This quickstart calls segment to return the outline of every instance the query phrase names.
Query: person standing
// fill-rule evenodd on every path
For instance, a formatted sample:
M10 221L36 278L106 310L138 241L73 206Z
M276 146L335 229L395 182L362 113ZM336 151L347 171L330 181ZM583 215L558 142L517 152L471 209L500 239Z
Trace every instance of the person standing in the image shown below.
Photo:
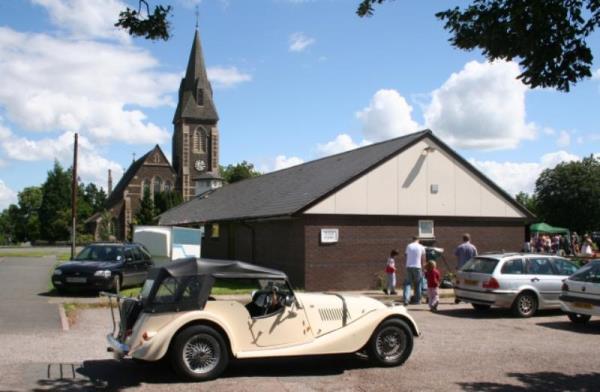
M406 260L406 275L403 286L403 299L405 307L409 302L418 304L421 302L422 278L421 269L425 262L425 248L421 245L417 236L413 236L412 241L406 248L405 252ZM411 285L414 289L414 293L411 297Z
M440 284L441 278L440 272L436 267L436 262L432 260L428 260L426 265L425 276L427 280L427 291L428 301L429 307L432 312L436 312L439 302L439 291L438 289Z
M594 252L593 251L592 241L589 235L585 234L583 238L583 239L581 247L581 254L584 256L593 256Z
M387 287L384 291L386 295L396 295L396 272L395 259L399 253L398 251L394 249L390 252L390 256L387 261L386 265L385 272L387 276Z
M463 237L463 243L458 246L455 250L454 254L457 258L457 270L461 268L467 261L474 257L478 255L477 249L470 241L470 236L468 233L464 233L462 239Z

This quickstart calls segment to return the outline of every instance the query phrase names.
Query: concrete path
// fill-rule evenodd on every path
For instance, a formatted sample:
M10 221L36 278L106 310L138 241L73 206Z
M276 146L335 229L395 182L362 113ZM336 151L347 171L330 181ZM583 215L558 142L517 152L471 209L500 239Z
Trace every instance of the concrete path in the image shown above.
M4 334L33 334L58 331L62 328L57 305L48 303L49 298L41 295L48 291L49 272L55 263L55 257L22 257L16 258L6 257L0 263L0 331Z

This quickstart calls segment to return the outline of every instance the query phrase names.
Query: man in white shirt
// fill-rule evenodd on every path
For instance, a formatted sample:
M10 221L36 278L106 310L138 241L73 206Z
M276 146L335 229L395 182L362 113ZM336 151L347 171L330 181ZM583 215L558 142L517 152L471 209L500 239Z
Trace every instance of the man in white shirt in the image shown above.
M408 305L409 302L418 304L421 302L422 280L422 276L421 269L426 260L425 255L425 249L419 242L419 237L414 236L411 243L406 248L405 254L406 258L406 276L404 281L403 296L404 306ZM411 298L410 294L412 285L414 288L414 294Z

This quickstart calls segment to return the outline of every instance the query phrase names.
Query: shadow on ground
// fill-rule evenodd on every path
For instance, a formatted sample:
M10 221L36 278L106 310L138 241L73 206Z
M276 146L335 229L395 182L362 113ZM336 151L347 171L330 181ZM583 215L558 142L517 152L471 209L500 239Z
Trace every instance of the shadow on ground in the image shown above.
M466 391L504 392L523 391L542 391L546 392L569 391L588 392L597 391L600 384L600 373L588 373L571 375L555 372L540 372L536 373L508 373L507 376L515 379L523 385L506 384L487 382L457 383Z
M72 291L66 292L59 292L54 289L39 293L36 295L44 297L61 298L95 298L99 297L99 293L96 289L95 291L91 290Z
M594 320L588 323L584 324L576 324L569 321L565 315L565 321L547 322L537 323L537 325L548 328L570 332L581 334L600 335L600 320Z
M498 308L493 308L486 310L479 311L472 308L466 308L462 307L454 309L442 308L438 310L437 314L445 316L460 318L479 319L490 319L511 318L515 318L510 309ZM533 316L534 318L553 317L564 313L559 309L550 309L548 310L540 310Z
M102 390L117 391L146 384L165 384L186 383L173 372L168 363L161 361L157 363L146 363L129 360L90 360L74 367L74 375L68 367L63 376L54 374L45 379L37 380L37 388L33 391L73 391ZM246 360L235 361L231 363L220 379L233 379L241 377L302 377L336 375L342 374L347 370L370 367L369 362L355 356L347 355L343 356L332 356L277 359Z

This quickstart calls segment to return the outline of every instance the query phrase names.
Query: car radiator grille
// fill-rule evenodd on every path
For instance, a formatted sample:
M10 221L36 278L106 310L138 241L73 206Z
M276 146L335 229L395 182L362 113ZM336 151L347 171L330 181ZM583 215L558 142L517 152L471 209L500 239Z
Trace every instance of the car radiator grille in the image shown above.
M322 321L341 321L343 317L343 309L339 308L322 308L318 310ZM352 319L351 318L348 312L346 313L347 319L348 320Z

